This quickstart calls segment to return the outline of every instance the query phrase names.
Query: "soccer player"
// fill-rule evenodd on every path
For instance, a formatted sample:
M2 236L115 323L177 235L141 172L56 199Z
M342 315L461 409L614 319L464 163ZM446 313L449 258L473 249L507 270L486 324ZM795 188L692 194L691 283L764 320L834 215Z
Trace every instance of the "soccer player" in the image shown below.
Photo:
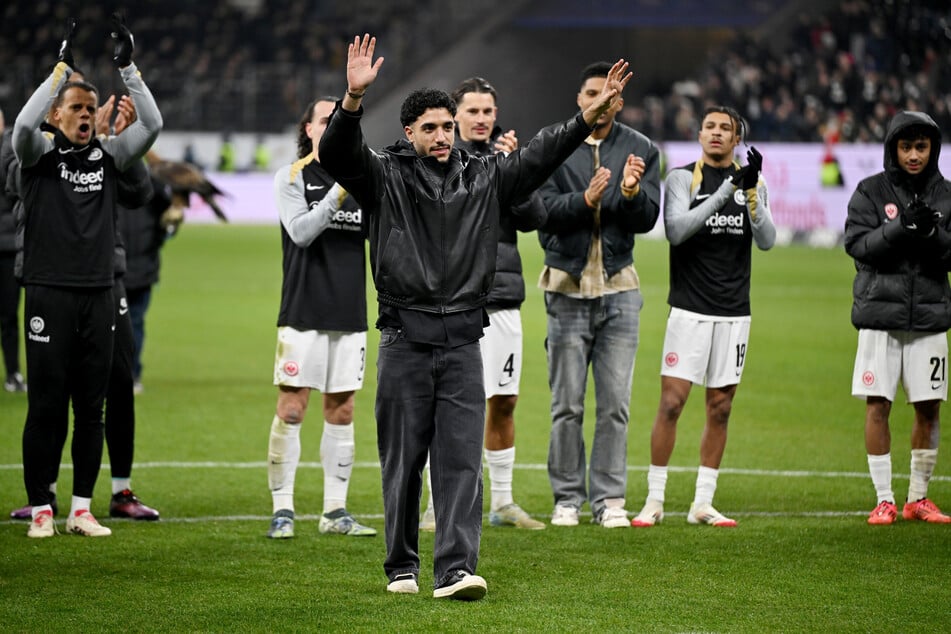
M73 496L66 531L87 536L109 536L111 529L101 526L89 510L103 451L103 406L111 365L115 318L113 296L117 174L142 157L156 139L162 125L161 114L132 60L133 37L120 16L113 14L114 59L126 87L137 106L138 118L121 136L100 138L93 134L99 93L89 82L69 82L74 66L71 47L76 21L70 20L54 71L32 95L17 118L12 139L21 172L21 192L25 213L23 280L26 291L25 314L27 328L28 410L23 436L24 477L32 518L27 536L41 538L55 535L49 485L58 460L57 431L68 424L68 408L71 400L75 417L72 450L74 466ZM52 106L55 134L45 134L39 127Z
M768 205L766 184L761 175L762 158L754 148L749 149L749 164L741 169L734 161L734 152L743 136L743 120L733 108L713 105L705 111L698 135L702 157L695 162L672 170L667 174L664 219L666 235L670 243L670 305L661 366L661 398L651 435L651 462L648 473L648 496L643 509L630 523L636 527L651 527L662 520L669 461L675 444L677 423L693 384L706 385L706 421L702 437L695 496L686 519L691 523L723 527L737 526L735 520L723 516L712 505L720 464L726 444L728 423L732 404L745 364L750 326L750 286L752 242L765 251L773 246L776 234Z
M491 493L489 521L491 526L514 526L518 528L537 530L544 529L546 524L531 517L513 500L512 486L515 457L515 428L514 411L517 403L522 365L522 333L520 307L526 298L520 254L517 247L518 231L531 231L541 227L547 217L547 210L538 194L534 193L520 203L524 210L516 213L504 213L501 217L495 277L486 306L489 319L481 345L487 403L484 457L488 467ZM519 143L513 129L504 133L496 124L497 113L496 90L483 77L473 77L460 82L451 95L457 106L455 118L458 137L455 146L477 156L490 156L499 152L510 153L517 149ZM430 482L429 502L420 524L420 530L435 530L432 489Z
M476 574L482 523L482 464L485 401L479 340L487 323L484 306L494 277L500 216L536 188L587 137L597 118L614 104L631 75L622 59L612 67L601 91L577 117L539 133L528 145L508 155L475 156L454 147L455 103L447 93L431 89L414 90L402 103L400 118L406 138L378 152L368 148L361 131L362 101L384 61L373 57L377 39L365 35L349 44L347 64L348 90L333 112L319 147L326 171L355 197L368 217L372 273L378 295L380 339L376 412L385 516L387 590L398 593L418 593L418 523L423 464L430 453L436 521L434 556L434 597L473 600L486 596L486 581Z
M866 400L865 439L868 465L878 504L868 517L869 525L890 525L899 517L892 485L891 439L889 417L899 381L913 407L909 490L901 515L904 519L946 524L951 521L927 496L929 481L935 467L940 435L940 403L947 398L947 332L951 325L951 288L948 281L951 260L951 184L939 171L938 160L941 148L941 132L932 118L923 112L903 111L895 115L888 126L884 146L884 170L861 181L850 199L845 229L845 250L855 260L856 274L853 286L852 322L859 334L852 383L852 395Z
M360 208L330 177L319 161L318 144L337 98L325 96L310 103L298 124L298 161L277 171L273 182L281 223L283 258L283 277L274 380L279 389L276 413L271 426L268 451L268 473L274 514L267 537L279 539L294 537L294 483L301 452L300 432L313 388L322 392L324 422L319 450L324 473L323 513L318 524L319 532L352 536L374 536L377 529L360 524L345 508L354 459L354 393L362 387L365 365L367 314L365 290L365 226Z
M619 98L599 116L589 137L539 190L549 210L548 223L537 233L545 253L545 265L538 284L544 291L548 320L547 345L552 424L548 462L548 473L555 503L551 524L559 526L577 526L582 505L588 500L594 521L605 528L629 527L625 505L627 442L631 389L638 338L639 314L643 302L633 261L635 234L647 232L655 225L659 212L659 150L646 136L614 119L624 102ZM607 82L611 65L600 61L583 69L576 105L583 111L596 101ZM596 418L587 487L583 426L585 392L589 365L593 372L596 402Z

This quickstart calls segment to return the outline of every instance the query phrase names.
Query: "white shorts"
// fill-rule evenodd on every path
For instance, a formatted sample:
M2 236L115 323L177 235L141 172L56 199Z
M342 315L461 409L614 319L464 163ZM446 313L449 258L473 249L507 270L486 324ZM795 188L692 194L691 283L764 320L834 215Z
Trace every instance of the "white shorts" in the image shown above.
M367 332L314 331L299 331L289 327L279 327L274 374L274 384L280 386L308 388L331 394L358 390L362 387L365 367Z
M713 388L737 385L740 381L744 366L749 337L750 317L711 317L672 307L667 323L662 360L661 375L683 379Z
M486 398L497 395L517 395L519 391L520 377L522 365L522 346L523 336L519 309L500 309L488 311L490 325L485 328L484 335L480 345L483 359L484 381Z
M858 344L852 382L852 395L861 398L875 396L894 401L899 381L901 381L909 403L939 399L947 401L947 367L948 345L946 333L923 333L859 329Z

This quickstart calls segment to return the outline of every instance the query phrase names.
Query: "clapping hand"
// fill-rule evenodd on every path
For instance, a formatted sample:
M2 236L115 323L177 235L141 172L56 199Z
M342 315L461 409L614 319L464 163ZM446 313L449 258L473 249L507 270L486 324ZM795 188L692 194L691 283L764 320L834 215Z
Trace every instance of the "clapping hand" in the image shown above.
M76 68L71 48L72 40L76 30L77 22L74 18L68 18L66 22L66 31L63 39L61 43L58 55L58 61L63 62L72 69Z
M901 216L901 223L906 229L916 235L923 236L928 236L934 231L935 225L939 218L940 214L932 208L924 201L917 197L904 211Z
M762 155L755 147L751 146L747 153L747 165L741 168L733 177L733 183L744 191L755 188L758 182L762 167Z
M131 64L131 59L134 48L134 39L132 34L125 24L122 15L118 13L113 13L111 19L112 28L111 33L111 38L115 41L114 52L114 61L117 68L123 68Z
M499 136L494 143L495 150L504 154L509 154L518 148L518 140L514 130L509 130L509 131Z

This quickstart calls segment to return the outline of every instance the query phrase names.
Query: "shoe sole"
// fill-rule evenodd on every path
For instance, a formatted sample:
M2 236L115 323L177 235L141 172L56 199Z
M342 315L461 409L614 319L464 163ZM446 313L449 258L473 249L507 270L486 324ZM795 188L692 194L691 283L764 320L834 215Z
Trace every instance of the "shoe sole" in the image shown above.
M737 527L737 522L734 520L729 520L713 522L708 522L688 515L688 523L694 525L704 525L719 528L733 528Z
M481 599L487 594L487 589L483 582L476 580L469 581L470 577L451 586L434 590L433 594L434 598L447 598L457 600L471 601Z

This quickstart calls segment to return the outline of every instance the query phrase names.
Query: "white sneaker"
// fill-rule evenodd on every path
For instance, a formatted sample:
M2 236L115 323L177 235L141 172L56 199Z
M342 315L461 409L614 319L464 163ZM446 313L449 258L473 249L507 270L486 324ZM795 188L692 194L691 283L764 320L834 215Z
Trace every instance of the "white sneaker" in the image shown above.
M661 523L663 518L663 503L647 497L644 507L636 517L631 520L631 526L636 527L650 527Z
M82 511L69 517L66 522L66 528L67 532L90 537L110 536L112 532L108 527L101 526L94 516L88 511Z
M387 586L387 591L392 593L403 594L418 594L418 585L416 577L413 573L403 573L395 577Z
M481 599L487 594L487 585L485 579L480 576L471 574L465 571L457 570L444 585L434 590L433 594L434 598L445 598L468 601Z
M622 507L605 507L600 514L599 521L600 525L604 528L616 528L629 527L630 525L626 510Z
M551 524L557 526L577 526L579 522L579 510L572 506L559 504L555 506L552 516Z
M736 527L737 523L735 520L724 516L712 506L713 505L708 503L696 506L693 503L687 516L688 524L704 524L719 527Z
M55 521L54 522L52 511L41 511L32 519L28 529L27 536L31 538L44 538L53 536L56 532Z
M434 510L431 508L427 508L420 519L419 526L419 531L430 532L434 532L436 528L436 524Z

